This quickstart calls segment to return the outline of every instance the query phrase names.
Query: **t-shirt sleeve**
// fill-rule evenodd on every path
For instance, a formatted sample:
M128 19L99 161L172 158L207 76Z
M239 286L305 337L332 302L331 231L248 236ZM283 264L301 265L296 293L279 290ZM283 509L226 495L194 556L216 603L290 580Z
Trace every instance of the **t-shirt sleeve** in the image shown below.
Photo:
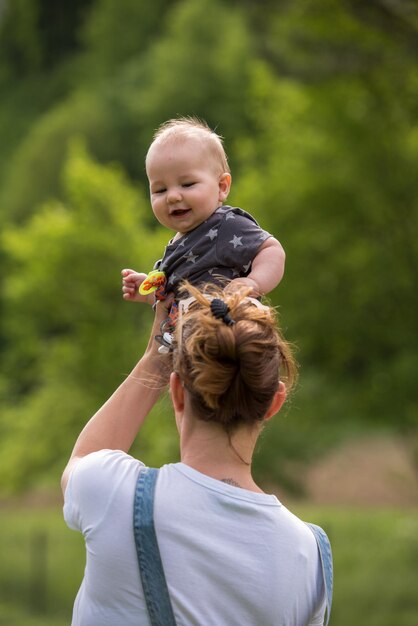
M143 464L124 452L117 450L101 450L90 454L80 459L71 472L64 496L64 507L63 511L65 521L71 529L80 531L84 534L101 520L106 511L108 503L112 494L122 483L128 473L137 472Z
M217 256L221 265L235 268L240 272L247 272L252 261L263 243L272 235L263 229L256 223L245 216L230 212L224 216L220 225L216 242L217 248Z

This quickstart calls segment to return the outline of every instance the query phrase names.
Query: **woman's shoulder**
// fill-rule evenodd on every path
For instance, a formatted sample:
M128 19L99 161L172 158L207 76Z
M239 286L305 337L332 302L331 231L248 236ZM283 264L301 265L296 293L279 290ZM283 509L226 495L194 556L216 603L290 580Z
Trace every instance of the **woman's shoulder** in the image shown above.
M65 493L64 504L64 515L68 525L73 528L80 529L83 525L80 519L90 520L96 517L106 504L119 493L131 488L143 463L124 452L119 450L111 450L104 449L89 454L79 459L71 472Z
M282 506L280 513L281 530L287 535L289 541L296 545L305 549L313 556L317 551L317 543L316 536L312 528L313 525L304 521L285 506Z
M91 453L79 459L73 471L74 474L86 474L93 471L95 472L100 471L111 474L121 469L127 470L130 468L135 468L137 469L144 464L125 452L119 450L103 449Z

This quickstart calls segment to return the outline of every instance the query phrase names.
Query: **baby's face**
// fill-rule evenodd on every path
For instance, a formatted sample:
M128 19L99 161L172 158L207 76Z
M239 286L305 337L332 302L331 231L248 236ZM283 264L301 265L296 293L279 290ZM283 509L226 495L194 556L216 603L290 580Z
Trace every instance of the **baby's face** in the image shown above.
M229 191L231 179L230 174L220 172L220 168L210 150L204 146L199 138L193 138L170 139L163 143L156 143L152 145L148 153L146 164L147 175L149 180L151 203L154 214L162 225L179 233L184 234L192 230L207 219L223 202L227 197Z

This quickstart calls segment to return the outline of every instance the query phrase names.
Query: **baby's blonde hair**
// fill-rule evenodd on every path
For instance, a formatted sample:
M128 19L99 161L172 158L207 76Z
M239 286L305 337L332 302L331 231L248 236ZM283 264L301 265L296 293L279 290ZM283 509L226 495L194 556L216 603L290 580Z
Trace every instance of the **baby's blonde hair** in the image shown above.
M171 140L178 140L190 138L196 138L205 143L220 169L220 173L230 172L228 160L223 143L223 137L210 128L206 121L194 116L186 116L168 120L159 126L154 133L153 140L147 153L146 162L151 148L153 145Z

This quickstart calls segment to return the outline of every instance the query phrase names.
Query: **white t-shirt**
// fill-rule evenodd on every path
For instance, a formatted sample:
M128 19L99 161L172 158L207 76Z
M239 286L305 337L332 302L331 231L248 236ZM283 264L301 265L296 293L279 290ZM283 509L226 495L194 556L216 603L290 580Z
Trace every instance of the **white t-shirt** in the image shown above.
M163 465L156 486L154 511L156 532L177 626L322 626L325 607L325 599L319 554L314 536L308 527L281 504L275 496L244 490L206 476L182 463ZM82 458L72 472L65 494L64 517L70 527L84 534L87 556L85 574L74 605L72 626L150 626L140 578L133 532L133 504L136 481L142 463L122 451L102 450Z

